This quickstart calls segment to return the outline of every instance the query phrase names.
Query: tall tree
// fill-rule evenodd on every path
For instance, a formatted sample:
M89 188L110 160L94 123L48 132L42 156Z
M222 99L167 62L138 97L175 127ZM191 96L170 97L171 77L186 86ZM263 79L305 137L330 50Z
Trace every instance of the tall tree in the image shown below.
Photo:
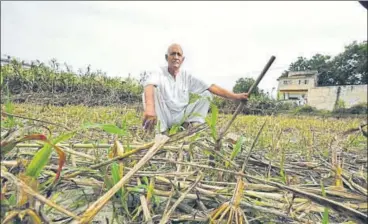
M241 93L248 92L248 91L255 81L253 78L239 78L236 82L235 86L233 88L233 92L236 93ZM252 94L256 96L263 94L263 91L256 87L253 92Z
M368 77L367 52L368 54L367 45L367 41L364 41L358 44L355 40L354 42L346 46L344 51L338 55L332 58L331 56L327 55L317 54L312 57L308 59L304 57L298 57L296 61L290 64L289 71L298 71L313 70L317 70L319 74L318 77L318 85L322 86L341 85L368 84ZM284 71L281 77L287 77L288 71Z
M368 71L367 56L368 58L367 40L359 44L355 41L353 43L345 47L345 51L336 56L331 63L332 67L331 69L333 73L334 79L334 85L345 85L364 84L368 84Z
M316 54L310 59L304 58L306 57L298 57L298 59L294 62L290 64L289 69L291 71L296 71L315 70L324 70L329 69L329 65L330 66L328 63L331 58L332 57L328 55Z

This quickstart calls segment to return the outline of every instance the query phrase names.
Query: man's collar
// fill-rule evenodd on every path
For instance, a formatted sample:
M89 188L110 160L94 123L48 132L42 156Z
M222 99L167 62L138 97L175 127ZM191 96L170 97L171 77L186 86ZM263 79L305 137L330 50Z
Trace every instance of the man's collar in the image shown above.
M162 69L164 74L167 75L168 75L174 78L173 75L171 75L168 69L168 66L164 66L160 69ZM181 70L183 69L179 68L179 72L178 72L177 76L183 71Z

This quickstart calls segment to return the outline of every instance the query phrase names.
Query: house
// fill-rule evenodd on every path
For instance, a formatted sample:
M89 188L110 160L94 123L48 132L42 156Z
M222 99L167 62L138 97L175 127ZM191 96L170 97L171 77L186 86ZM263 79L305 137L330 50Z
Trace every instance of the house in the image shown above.
M281 76L277 79L278 83L278 100L292 101L302 105L307 103L308 99L308 93L310 89L316 87L317 85L318 71L312 70L308 71L291 71L286 74Z
M278 78L278 89L277 94L278 100L293 102L297 103L299 105L307 104L318 109L330 110L334 110L338 104L342 104L345 108L349 108L355 105L362 104L367 105L368 91L368 84L356 85L347 85L325 86L317 86L318 78L318 71L311 70L309 71L299 71L297 72L293 71L285 73Z

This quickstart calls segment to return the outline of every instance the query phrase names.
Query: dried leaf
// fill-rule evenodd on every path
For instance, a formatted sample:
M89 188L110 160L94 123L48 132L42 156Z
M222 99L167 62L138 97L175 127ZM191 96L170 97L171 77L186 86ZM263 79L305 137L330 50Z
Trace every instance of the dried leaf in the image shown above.
M41 224L42 222L42 221L39 215L36 214L33 210L29 209L28 209L25 211L27 215L31 217L32 221L33 224Z
M124 155L124 151L125 151L123 146L117 139L116 141L115 139L114 144L111 149L108 155L109 158L113 158L115 157Z
M343 171L340 165L338 165L336 169L335 180L335 186L341 188L343 188L342 171Z
M48 138L42 134L33 134L22 137L21 136L25 131L27 129L22 129L14 132L5 139L1 141L1 155L4 155L11 151L18 143L30 140L39 140L44 141Z
M31 188L36 191L38 187L38 181L34 178L26 175L22 173L20 174L19 175L19 179L21 180L25 183ZM26 194L22 188L18 188L17 201L17 207L21 207L22 206L26 203L27 203L28 199L28 195Z
M4 219L2 223L2 224L6 224L8 223L17 216L18 216L19 212L20 211L10 211Z

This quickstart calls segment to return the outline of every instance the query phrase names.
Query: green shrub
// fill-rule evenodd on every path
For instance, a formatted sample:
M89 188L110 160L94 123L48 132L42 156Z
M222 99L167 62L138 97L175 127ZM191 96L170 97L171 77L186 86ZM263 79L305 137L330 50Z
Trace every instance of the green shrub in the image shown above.
M368 105L365 103L360 103L353 106L349 108L339 108L334 110L333 113L336 114L368 114Z
M346 107L345 101L344 101L340 99L339 99L336 104L334 109L337 110L345 109Z
M9 91L10 95L15 95L25 93L71 93L75 95L87 95L96 98L99 96L111 96L115 98L121 98L121 101L128 102L135 102L140 100L143 89L141 83L137 80L129 76L124 78L107 76L106 73L100 70L92 71L89 65L86 70L79 69L78 72L73 72L68 65L65 65L67 70L61 70L55 59L52 59L49 66L39 62L32 62L32 64L29 68L22 66L21 62L14 59L8 64L1 66L1 84L2 94Z
M357 104L348 109L349 113L354 114L368 114L368 107L367 103L359 103L361 104Z
M319 111L316 108L309 105L303 105L303 106L295 108L294 111L294 113L315 113Z
M294 104L291 102L286 102L280 101L279 103L278 101L276 106L278 111L287 111L292 109L296 107L295 104Z

